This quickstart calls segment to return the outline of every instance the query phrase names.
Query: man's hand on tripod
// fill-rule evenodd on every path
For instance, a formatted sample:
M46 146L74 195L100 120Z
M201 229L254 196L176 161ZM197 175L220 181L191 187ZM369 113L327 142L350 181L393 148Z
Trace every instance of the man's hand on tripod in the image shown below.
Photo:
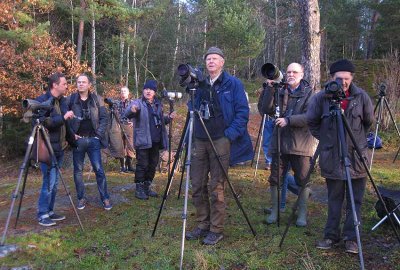
M174 119L177 115L176 111L174 111L170 113L169 116L170 119Z
M67 111L64 115L64 119L67 120L74 118L74 116L75 116L73 111Z
M278 118L275 120L275 124L279 127L285 127L288 123L287 119L285 118Z

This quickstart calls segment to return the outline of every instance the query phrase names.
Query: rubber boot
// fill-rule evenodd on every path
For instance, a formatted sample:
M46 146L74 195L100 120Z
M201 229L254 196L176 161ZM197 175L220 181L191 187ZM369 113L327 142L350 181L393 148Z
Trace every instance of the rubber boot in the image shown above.
M142 200L148 200L148 196L145 191L145 187L144 183L136 183L135 197Z
M128 156L127 156L125 160L125 167L128 173L129 172L135 172L135 168L133 168L132 163L132 158Z
M151 185L152 181L145 181L144 184L144 190L147 196L152 197L158 197L158 194L154 191L151 189Z
M309 197L310 191L311 191L310 188L306 187L305 187L303 191L300 195L298 209L298 215L296 223L296 226L303 227L305 227L307 224L307 201Z
M278 187L276 186L272 186L270 187L271 193L271 212L268 216L266 220L267 224L272 224L277 222L277 218L278 212L277 214L278 208Z
M125 162L124 158L119 158L120 164L121 167L120 172L124 172L122 173L126 172Z

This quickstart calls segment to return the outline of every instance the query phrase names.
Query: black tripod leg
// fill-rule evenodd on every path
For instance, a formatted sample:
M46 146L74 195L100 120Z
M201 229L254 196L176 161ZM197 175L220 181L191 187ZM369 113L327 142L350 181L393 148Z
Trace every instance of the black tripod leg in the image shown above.
M84 229L78 213L76 208L71 197L70 193L64 180L61 173L60 168L58 163L53 149L51 145L50 140L43 126L41 126L40 131L42 135L45 142L47 148L50 154L52 162L52 166L55 166L59 177L64 187L66 193L69 199L82 231L84 231Z
M183 166L182 172L181 175L180 183L179 187L178 198L177 197L178 201L180 198L182 187L183 180L186 167L187 166ZM187 148L187 144L185 148L186 148L184 159L185 162L187 159L187 155L188 153Z
M255 144L253 153L254 153L251 163L251 167L253 167L253 165L255 158L257 149L260 139L262 140L261 135L263 125L265 122L266 115L264 114L261 123L260 121L260 125L257 137L256 144Z
M278 204L277 211L277 227L280 227L280 211L281 197L280 199L281 191L281 182L280 167L281 157L280 144L281 146L280 139L281 139L280 132L281 131L280 127L276 126L277 130L277 182L278 180L277 187L277 191L278 189L277 196L277 206Z
M36 124L33 129L29 138L28 144L23 161L22 165L20 168L20 170L16 187L14 192L12 196L12 199L9 212L6 221L2 237L0 244L2 247L5 243L6 237L14 206L16 200L18 196L18 193L22 179L23 176L26 169L29 165L29 161L31 154L35 137L37 133L38 127Z
M339 139L340 145L341 159L343 163L345 171L347 187L351 205L352 213L358 248L360 264L360 268L363 270L364 268L364 261L360 233L359 229L360 223L358 219L354 198L351 175L350 172L351 162L348 155L348 146L346 142L345 135L345 129L351 138L352 136L351 131L344 116L343 115L339 103L337 106L334 112L336 119L336 124L338 132ZM365 163L365 169L369 174L369 170ZM353 144L356 148L356 141L352 140Z
M166 186L161 204L159 208L159 210L157 218L151 236L154 237L155 235L160 217L165 204L172 184L172 180L175 172L175 170L181 154L183 145L186 138L188 129L189 119L188 114L187 116L184 128L181 137L175 157L172 169L171 168L171 173Z
M385 213L390 216L389 217L390 224L394 232L399 243L400 243L400 237L395 226L393 218L389 213L388 209L385 202L382 197L380 192L377 187L369 170L365 160L359 147L356 141L349 125L345 117L342 117L344 125L348 135L349 135L352 142L354 146L360 161L362 162L363 166L367 173L369 179L379 199L384 207Z
M290 226L294 221L300 198L302 193L307 186L307 185L300 189L299 193L294 205L293 205L291 214L289 218L288 222L286 226L280 242L279 245L280 248L282 248L282 246L288 232ZM318 144L317 148L311 161L310 167L308 172L307 174L307 178L305 179L310 179L312 173L315 167L316 161L318 158L320 151L320 145Z
M203 120L200 115L198 111L196 111L197 116L199 119L203 128L207 135L209 141L212 147L214 153L222 170L235 200L239 208L243 214L251 230L253 235L256 236L256 232L253 228L247 215L243 208L233 187L229 179L229 178L228 174L223 165L219 155L212 140Z
M371 161L369 170L373 169L372 168L373 159L375 150L375 146L377 138L379 127L382 119L383 103L383 99L384 98L380 97L378 102L375 108L374 113L376 110L377 105L378 107L378 113L375 130L373 144L372 152L371 157Z
M27 176L29 171L29 166L27 166L25 170L23 183L22 188L20 192L20 198L18 207L17 212L16 218L14 226L14 229L16 229L20 214L22 203L23 198L26 185Z
M399 137L400 139L400 132L394 118L388 103L386 99L386 97L384 100L385 104L390 116L391 120L392 121L394 125L396 130ZM399 148L393 160L393 164L395 162L399 154L400 150L400 145Z

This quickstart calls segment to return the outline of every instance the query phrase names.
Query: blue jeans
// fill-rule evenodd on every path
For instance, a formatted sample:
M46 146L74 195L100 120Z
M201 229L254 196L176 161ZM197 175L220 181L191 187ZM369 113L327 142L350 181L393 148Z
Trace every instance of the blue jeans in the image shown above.
M94 137L90 137L88 138L81 138L77 140L77 147L73 149L74 180L77 193L78 200L83 199L85 194L85 188L83 180L83 171L85 155L87 153L95 174L99 193L102 201L109 198L107 190L107 186L105 173L103 169L101 155L101 147L100 140Z
M289 172L288 172L283 182L281 193L281 199L280 208L282 209L286 207L286 202L287 190L291 191L293 194L298 195L299 193L300 186L298 185L297 184L293 175Z
M43 176L42 180L42 186L38 202L38 219L46 218L53 214L54 207L56 194L57 193L58 181L60 176L56 167L57 166L50 166L45 163L40 163L40 168ZM59 167L63 166L62 165L63 159L64 153L57 157L57 162Z
M268 116L266 117L264 128L262 142L262 146L266 162L266 164L271 164L272 162L272 158L268 153L269 146L271 139L274 127L274 119L270 117L269 116L270 121L269 119L268 121Z

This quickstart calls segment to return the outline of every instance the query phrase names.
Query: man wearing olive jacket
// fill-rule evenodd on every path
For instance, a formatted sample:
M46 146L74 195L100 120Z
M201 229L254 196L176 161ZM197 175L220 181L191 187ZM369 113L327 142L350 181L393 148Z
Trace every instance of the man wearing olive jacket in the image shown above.
M317 248L322 249L330 249L334 244L338 243L341 237L340 225L342 205L346 195L346 216L343 231L343 239L345 243L346 252L353 253L358 253L358 247L356 241L356 236L348 187L347 186L344 164L340 157L340 146L337 138L338 134L334 119L330 115L329 111L331 98L327 97L324 91L320 91L311 101L307 115L308 124L311 132L320 142L320 146L321 150L319 160L321 171L321 175L326 178L326 182L328 191L328 218L325 227L323 240L317 243ZM364 158L367 162L370 157L368 153L367 142L366 138L368 130L373 123L374 119L373 107L370 99L367 93L352 82L355 70L354 66L350 61L343 59L332 64L330 68L330 73L333 80L342 79L342 85L346 98L341 101L341 107L344 112L344 116L349 124L356 141L362 152ZM355 151L355 147L347 133L346 140L348 148L348 157L351 163L350 169L356 212L359 222L360 220L360 210L366 183L366 178L367 174Z
M277 222L278 208L278 182L283 183L283 172L286 172L290 163L294 172L294 176L298 185L303 188L300 195L298 214L296 225L302 227L307 225L307 201L310 192L308 172L310 168L310 161L314 151L315 140L308 129L306 115L310 99L313 93L309 83L303 79L304 73L304 69L299 63L291 63L287 68L287 86L279 88L279 105L281 113L280 117L275 119L275 125L269 150L272 155L272 163L271 174L269 178L271 189L271 202L272 204L271 213L267 218L267 223L270 224ZM273 81L267 80L264 84L264 91L262 109L264 114L273 116L276 110L275 101L275 90L272 86ZM280 157L277 150L278 127L280 130ZM280 165L278 169L278 161L280 161Z

